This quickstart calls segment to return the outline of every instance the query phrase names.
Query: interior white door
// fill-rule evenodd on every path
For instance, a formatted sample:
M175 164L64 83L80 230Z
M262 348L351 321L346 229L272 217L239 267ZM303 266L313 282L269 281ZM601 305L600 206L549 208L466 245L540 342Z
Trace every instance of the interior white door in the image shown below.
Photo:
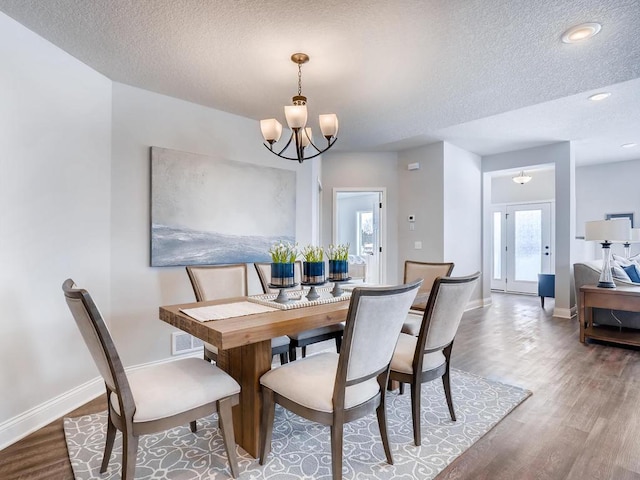
M333 242L337 244L349 243L350 247L349 251L352 261L366 263L366 282L371 283L382 283L383 279L383 216L384 192L367 190L351 189L335 189L334 194L334 229Z
M551 207L550 203L540 203L537 204L510 205L506 207L505 221L506 225L506 243L505 247L506 259L506 292L537 294L538 273L552 273Z

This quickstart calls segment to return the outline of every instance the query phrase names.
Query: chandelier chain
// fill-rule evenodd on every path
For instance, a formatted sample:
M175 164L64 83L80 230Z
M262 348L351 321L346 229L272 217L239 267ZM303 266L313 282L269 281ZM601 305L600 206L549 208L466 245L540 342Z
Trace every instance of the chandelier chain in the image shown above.
M298 96L301 96L301 80L302 76L301 71L301 64L298 64Z

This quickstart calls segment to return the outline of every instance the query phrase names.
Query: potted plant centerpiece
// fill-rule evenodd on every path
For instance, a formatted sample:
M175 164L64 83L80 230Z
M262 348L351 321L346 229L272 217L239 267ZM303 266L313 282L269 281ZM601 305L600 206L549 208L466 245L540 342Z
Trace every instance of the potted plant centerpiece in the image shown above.
M304 259L303 264L303 273L302 282L308 284L321 284L325 282L325 273L324 252L322 247L309 245L300 251Z
M345 243L347 244L330 245L327 250L327 254L329 259L329 279L333 281L348 280L348 256L350 243Z
M294 263L298 253L297 244L279 242L273 245L269 251L272 260L271 267L271 284L276 287L291 287L295 285L294 270Z

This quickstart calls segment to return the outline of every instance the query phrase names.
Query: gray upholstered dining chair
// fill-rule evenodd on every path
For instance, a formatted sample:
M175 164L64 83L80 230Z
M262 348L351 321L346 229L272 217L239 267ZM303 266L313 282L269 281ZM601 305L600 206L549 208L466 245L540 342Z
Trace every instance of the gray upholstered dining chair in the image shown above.
M235 297L242 297L247 295L247 264L230 264L228 265L209 265L187 266L186 270L195 294L196 301L218 300ZM288 336L280 336L272 339L272 356L279 355L282 364L287 363L290 340ZM218 348L211 344L204 342L204 359L210 361L217 361Z
M418 336L401 332L391 364L389 379L411 384L411 403L414 434L414 442L418 447L421 443L420 416L421 402L421 384L442 377L446 400L452 420L456 420L450 385L450 359L454 340L464 311L480 277L480 272L464 277L440 277L436 279L431 290Z
M366 288L355 288L350 299L341 353L322 352L271 370L261 377L263 407L260 426L263 439L260 451L260 464L264 464L271 448L271 440L276 403L302 417L330 426L331 442L332 472L334 480L340 479L342 474L343 425L376 411L387 463L393 464L393 460L388 440L385 406L385 395L390 363L403 321L421 283L417 281L411 284L392 287Z
M62 283L65 299L106 386L108 409L107 435L100 473L104 473L107 469L117 430L121 430L123 442L122 480L134 480L138 442L138 436L165 430L189 423L192 431L196 432L196 419L206 417L217 411L219 418L219 424L232 475L235 479L239 474L235 447L235 440L232 416L232 406L238 403L241 387L233 378L216 366L201 359L187 358L137 369L129 374L125 371L109 331L94 301L86 290L77 288L71 278Z
M338 354L340 351L344 328L344 324L340 323L333 325L327 326L296 333L290 334L289 357L292 362L297 359L296 348L301 348L302 358L306 358L306 346L328 340L334 339ZM260 262L254 263L264 293L276 293L279 290L270 288L270 263ZM294 265L294 280L298 285L301 290L300 282L302 277L302 262L296 261Z
M436 263L412 261L406 260L404 266L404 284L418 279L422 279L423 283L417 295L427 296L429 293L437 277L446 277L450 276L454 266L453 262ZM423 316L421 311L410 310L401 332L417 336L420 330Z

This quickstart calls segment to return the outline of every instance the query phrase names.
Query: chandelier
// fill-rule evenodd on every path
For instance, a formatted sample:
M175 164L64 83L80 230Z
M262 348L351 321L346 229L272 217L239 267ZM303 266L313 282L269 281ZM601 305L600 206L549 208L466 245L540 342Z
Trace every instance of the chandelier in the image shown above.
M274 151L274 144L279 141L282 133L282 124L274 118L266 119L260 121L261 132L265 141L264 145L269 151L282 158L290 160L297 160L300 164L306 159L311 159L323 153L333 146L337 140L338 124L338 117L334 114L319 114L319 123L322 134L328 144L323 150L314 143L311 128L306 126L307 122L307 98L302 95L302 79L301 66L309 61L309 56L304 53L294 53L291 57L292 62L298 64L298 94L292 97L292 105L284 107L287 124L291 131L291 135L282 149ZM287 156L292 155L290 145L295 148L295 156Z
M517 175L511 178L515 183L524 184L530 181L533 178L529 175L525 174L525 173L526 172L522 171Z

